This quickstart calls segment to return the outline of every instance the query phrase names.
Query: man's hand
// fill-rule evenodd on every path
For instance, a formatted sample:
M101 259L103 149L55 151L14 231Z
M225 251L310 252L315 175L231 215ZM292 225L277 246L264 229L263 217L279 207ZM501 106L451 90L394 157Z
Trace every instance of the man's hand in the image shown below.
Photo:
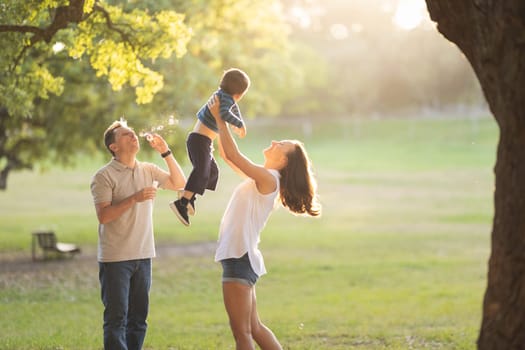
M145 188L140 191L139 191L134 194L134 198L136 202L142 202L150 199L154 199L156 195L157 188L155 187L145 187Z
M150 134L152 138L149 138L149 143L151 147L161 154L164 153L169 150L169 147L166 141L159 134L153 133L155 134Z
M106 224L116 219L121 216L124 212L139 202L143 202L150 199L154 199L156 195L156 187L146 187L140 191L139 191L128 197L124 200L116 204L112 204L111 202L105 202L99 203L95 205L97 216L100 224Z

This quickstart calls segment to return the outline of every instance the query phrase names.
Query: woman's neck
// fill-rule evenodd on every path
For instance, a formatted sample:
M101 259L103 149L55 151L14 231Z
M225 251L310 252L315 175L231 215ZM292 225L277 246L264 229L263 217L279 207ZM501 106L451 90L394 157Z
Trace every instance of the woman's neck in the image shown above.
M263 165L264 168L267 169L273 169L279 171L283 168L282 164L270 161L267 160Z

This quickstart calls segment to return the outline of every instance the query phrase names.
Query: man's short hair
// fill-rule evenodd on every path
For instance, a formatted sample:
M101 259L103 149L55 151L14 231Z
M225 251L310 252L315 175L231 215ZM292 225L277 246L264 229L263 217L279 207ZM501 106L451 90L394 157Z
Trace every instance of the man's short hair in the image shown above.
M121 122L119 121L114 121L106 130L104 133L104 143L109 152L115 157L115 153L111 150L109 146L115 142L115 135L114 131L119 128L123 126Z

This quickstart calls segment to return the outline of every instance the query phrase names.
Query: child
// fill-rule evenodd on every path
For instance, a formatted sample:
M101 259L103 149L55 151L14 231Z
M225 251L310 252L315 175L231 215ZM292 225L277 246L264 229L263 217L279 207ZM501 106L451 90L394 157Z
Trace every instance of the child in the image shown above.
M195 215L195 195L198 194L202 196L205 190L215 190L218 179L219 171L213 155L213 140L217 137L218 131L216 121L205 103L197 114L197 121L186 142L188 155L193 167L181 196L178 200L170 203L170 207L184 225L189 226L190 224L188 215ZM214 93L220 101L220 117L226 122L232 124L234 130L242 139L246 134L246 127L238 107L237 103L244 95L250 85L250 80L247 74L239 69L232 68L224 72L220 82L219 89Z

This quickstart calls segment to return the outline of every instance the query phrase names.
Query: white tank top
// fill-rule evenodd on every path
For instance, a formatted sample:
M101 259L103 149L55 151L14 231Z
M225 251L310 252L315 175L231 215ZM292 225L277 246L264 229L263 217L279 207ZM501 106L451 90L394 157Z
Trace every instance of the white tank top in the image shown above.
M279 193L279 179L280 175L278 171L273 169L268 169L275 178L276 182L276 189L272 193L266 194L259 193L254 180L249 178L244 181L237 186L232 195L222 218L219 231L219 237L215 257L215 261L231 258L238 258L248 253L252 268L257 275L261 276L266 273L263 257L258 247L261 232L265 225L271 213L276 206L277 200Z

